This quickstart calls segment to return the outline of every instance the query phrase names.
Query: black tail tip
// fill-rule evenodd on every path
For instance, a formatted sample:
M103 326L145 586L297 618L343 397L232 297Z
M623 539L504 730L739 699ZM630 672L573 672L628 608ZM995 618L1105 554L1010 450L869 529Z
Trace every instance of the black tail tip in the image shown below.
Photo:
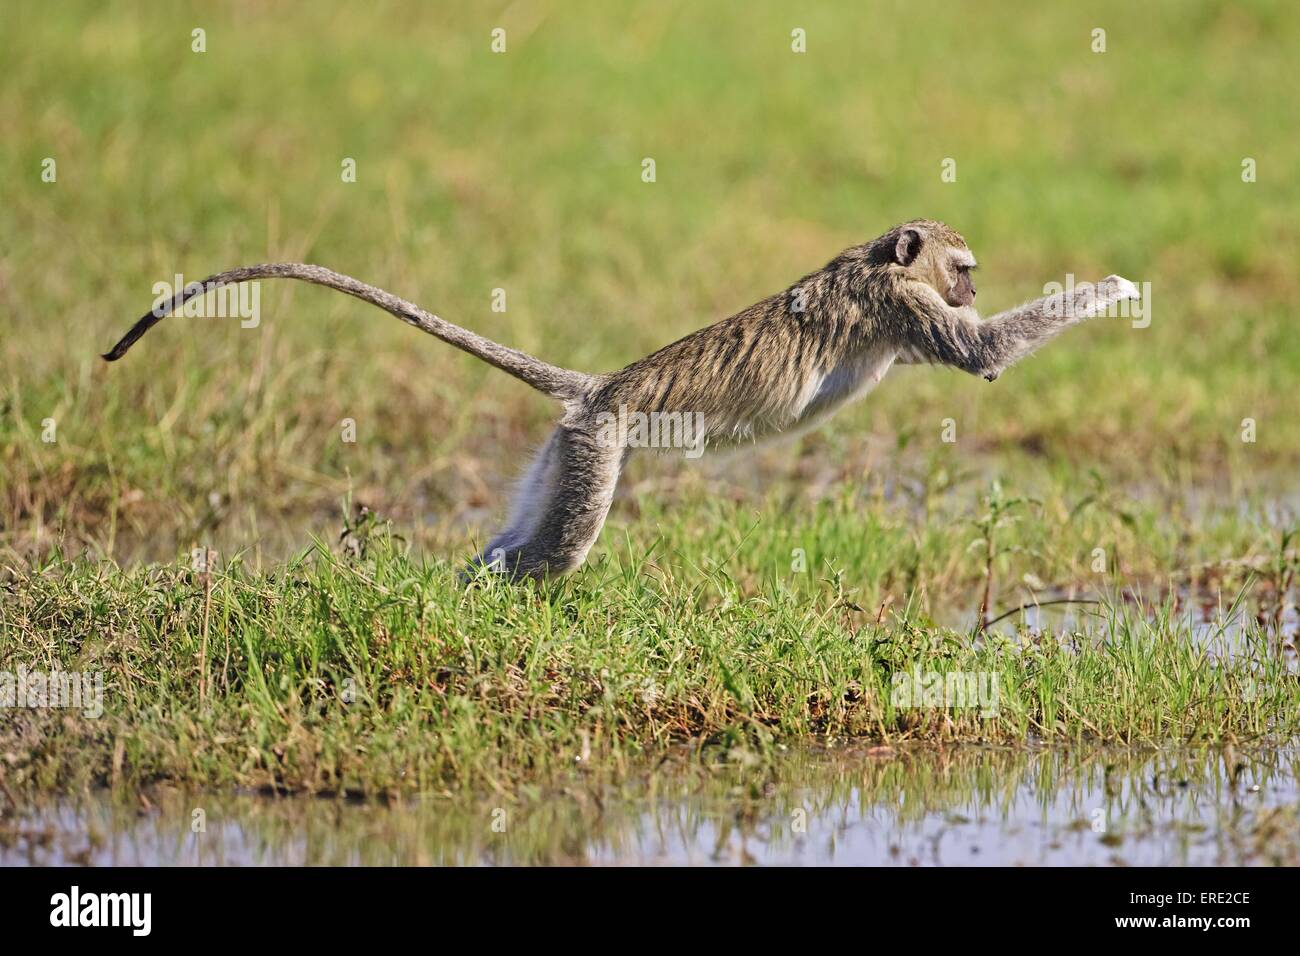
M116 342L112 348L100 356L105 362L114 362L122 358L129 350L139 336L128 335Z

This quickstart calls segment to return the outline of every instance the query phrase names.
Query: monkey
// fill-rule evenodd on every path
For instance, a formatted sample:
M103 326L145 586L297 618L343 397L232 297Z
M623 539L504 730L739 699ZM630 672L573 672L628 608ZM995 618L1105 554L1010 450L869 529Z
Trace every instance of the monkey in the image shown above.
M917 219L898 225L872 241L849 248L787 289L672 343L612 374L592 374L561 368L457 326L393 294L314 264L272 263L233 269L191 284L141 318L103 358L116 362L153 326L195 296L225 285L264 278L298 279L347 293L495 366L563 404L560 418L519 481L506 523L461 575L467 581L484 568L512 579L544 579L568 573L584 563L605 522L619 478L636 442L609 424L616 415L689 416L699 425L688 439L697 446L729 447L809 428L874 388L894 365L943 365L992 380L1068 327L1140 295L1134 283L1115 275L981 319L974 307L976 259L959 233L937 220Z

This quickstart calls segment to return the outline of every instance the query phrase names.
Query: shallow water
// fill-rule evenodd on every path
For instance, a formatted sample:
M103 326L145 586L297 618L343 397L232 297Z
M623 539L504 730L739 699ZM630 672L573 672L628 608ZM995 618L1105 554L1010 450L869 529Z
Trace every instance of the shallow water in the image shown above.
M752 758L710 765L676 757L651 773L617 787L596 785L576 775L570 787L485 799L431 798L383 804L305 797L152 794L148 806L100 796L26 808L0 822L0 865L83 864L143 865L548 864L1184 865L1300 864L1300 752L1293 748L1247 751L1119 751L1009 750L977 747L885 749L809 746L785 750L769 761Z
M1225 596L1182 589L1173 593L1171 606L1167 609L1130 594L1121 595L1122 602L1141 611L1151 620L1163 619L1160 628L1176 635L1183 635L1212 658L1227 660L1242 658L1259 660L1262 656L1279 657L1287 673L1300 674L1300 656L1297 652L1297 640L1300 636L1300 593L1288 592L1278 614L1242 602L1235 604ZM1093 603L1053 603L1074 599L1076 594L1052 589L1039 595L1040 605L1031 604L996 621L988 630L1015 639L1026 633L1054 634L1065 641L1082 632L1103 640L1110 631L1106 607ZM960 617L959 629L973 632L979 619L977 613ZM1097 601L1102 595L1076 595L1086 601Z

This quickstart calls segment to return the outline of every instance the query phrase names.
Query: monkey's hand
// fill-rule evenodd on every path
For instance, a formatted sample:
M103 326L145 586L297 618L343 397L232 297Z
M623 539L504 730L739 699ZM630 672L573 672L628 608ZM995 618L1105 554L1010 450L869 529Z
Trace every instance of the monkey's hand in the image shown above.
M1072 306L1077 313L1077 320L1091 318L1105 313L1121 301L1140 299L1141 293L1136 284L1118 275L1110 275L1094 285L1086 284L1075 286Z
M1084 283L1067 290L1043 297L981 321L971 308L950 308L936 294L924 300L900 347L897 361L903 364L942 364L952 366L993 381L1006 369L1070 326L1105 313L1121 301L1141 298L1138 286L1126 279L1113 274L1095 284Z

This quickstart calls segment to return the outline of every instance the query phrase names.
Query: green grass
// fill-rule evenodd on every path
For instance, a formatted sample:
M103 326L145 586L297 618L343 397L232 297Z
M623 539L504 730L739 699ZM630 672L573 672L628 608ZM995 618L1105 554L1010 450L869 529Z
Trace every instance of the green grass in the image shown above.
M264 284L260 328L173 318L119 366L95 358L153 301L152 283L272 258L313 260L391 288L481 332L578 369L611 369L754 301L900 220L927 214L962 229L983 262L980 301L989 310L1040 294L1044 282L1118 272L1152 284L1152 326L1097 322L1074 332L993 386L952 373L902 370L818 436L854 450L871 436L938 453L943 419L957 420L957 454L984 453L998 466L1101 470L1109 481L1226 481L1227 492L1300 463L1300 423L1290 411L1300 344L1290 330L1300 254L1300 145L1290 133L1299 16L1289 4L1114 4L1065 11L1011 3L983 17L953 17L945 5L887 4L808 12L809 53L789 53L790 15L779 6L534 4L513 8L508 54L491 55L487 39L501 12L414 4L316 5L290 19L260 10L18 3L0 40L7 78L0 96L0 268L4 333L0 343L0 544L28 557L62 546L127 559L167 559L200 543L286 558L331 516L351 477L359 499L402 522L433 549L464 548L498 507L520 447L539 440L554 408L519 384L345 296L288 283ZM1108 52L1091 53L1090 30L1108 27ZM190 52L190 30L208 29L208 53ZM657 158L658 182L640 182L642 157ZM1240 181L1242 156L1258 160L1258 182ZM940 182L942 158L958 159L958 182ZM358 160L358 182L341 182L341 158ZM58 182L40 181L45 156L58 160ZM1244 417L1258 422L1258 442L1240 442ZM357 421L357 443L340 441L341 419ZM507 289L507 312L491 312L492 289ZM57 444L40 441L45 418L57 421Z
M1267 634L1248 626L1245 657L1218 662L1169 607L1153 616L1111 608L1088 634L1021 641L936 627L926 615L904 607L884 616L855 602L840 577L802 588L775 574L751 594L719 566L684 574L644 561L605 561L552 587L457 587L452 566L410 559L382 535L372 538L362 559L317 551L268 574L237 561L207 577L177 566L130 570L57 559L18 577L4 591L0 627L8 653L31 669L104 672L106 714L94 721L49 711L21 711L1 736L12 780L42 788L168 782L375 793L467 787L500 788L549 777L579 760L614 769L685 740L765 751L772 742L803 735L866 736L881 739L1153 743L1285 739L1300 730L1300 685ZM996 673L999 690L995 716L957 706L907 708L893 694L895 673Z
M1124 740L1294 733L1294 678L1244 702L1239 665L1205 666L1182 618L1149 620L1121 597L1234 596L1253 567L1249 606L1267 615L1293 573L1300 344L1292 329L1300 249L1300 143L1292 133L1300 11L1280 3L1004 4L962 17L940 2L826 6L793 14L781 5L538 3L495 8L414 3L316 4L289 17L261 6L10 4L0 45L0 567L0 668L104 661L109 712L97 723L27 712L3 731L11 778L39 782L155 779L379 790L519 780L582 753L628 760L680 738L757 741L805 733ZM912 216L940 217L964 233L981 260L980 303L987 312L1040 294L1045 282L1117 272L1151 285L1151 327L1110 320L1073 331L993 385L939 370L896 370L870 398L798 442L696 467L653 457L632 464L590 568L549 593L457 589L451 570L490 529L525 449L540 439L556 409L515 382L349 298L309 287L263 283L260 327L171 318L118 365L96 358L151 303L153 283L268 259L313 260L393 290L475 330L572 368L609 370L776 290L850 246ZM987 562L980 523L992 494L1015 501L994 530L993 606L1001 611L1050 588L1113 597L1100 618L1080 617L1080 649L975 647L965 627L979 608ZM908 728L880 700L881 683L937 636L952 668L1004 672L1015 699L996 720ZM335 540L344 496L391 520L406 548L378 544L362 563L302 554L313 539ZM199 546L222 554L208 603L179 557ZM334 703L345 676L362 688L357 705ZM508 54L489 53L489 30L508 28ZM808 53L790 53L792 27L808 30ZM1090 52L1093 28L1107 28L1107 53ZM1241 182L1242 158L1258 161L1258 182ZM357 182L340 181L342 158L357 159ZM190 52L190 33L207 29L207 53ZM939 179L944 157L958 160L956 183ZM637 703L646 680L658 689L654 709ZM57 160L58 182L41 182L43 158ZM640 181L645 156L656 158L657 182ZM356 420L357 442L341 441L342 419ZM490 310L495 288L507 290L507 312Z

